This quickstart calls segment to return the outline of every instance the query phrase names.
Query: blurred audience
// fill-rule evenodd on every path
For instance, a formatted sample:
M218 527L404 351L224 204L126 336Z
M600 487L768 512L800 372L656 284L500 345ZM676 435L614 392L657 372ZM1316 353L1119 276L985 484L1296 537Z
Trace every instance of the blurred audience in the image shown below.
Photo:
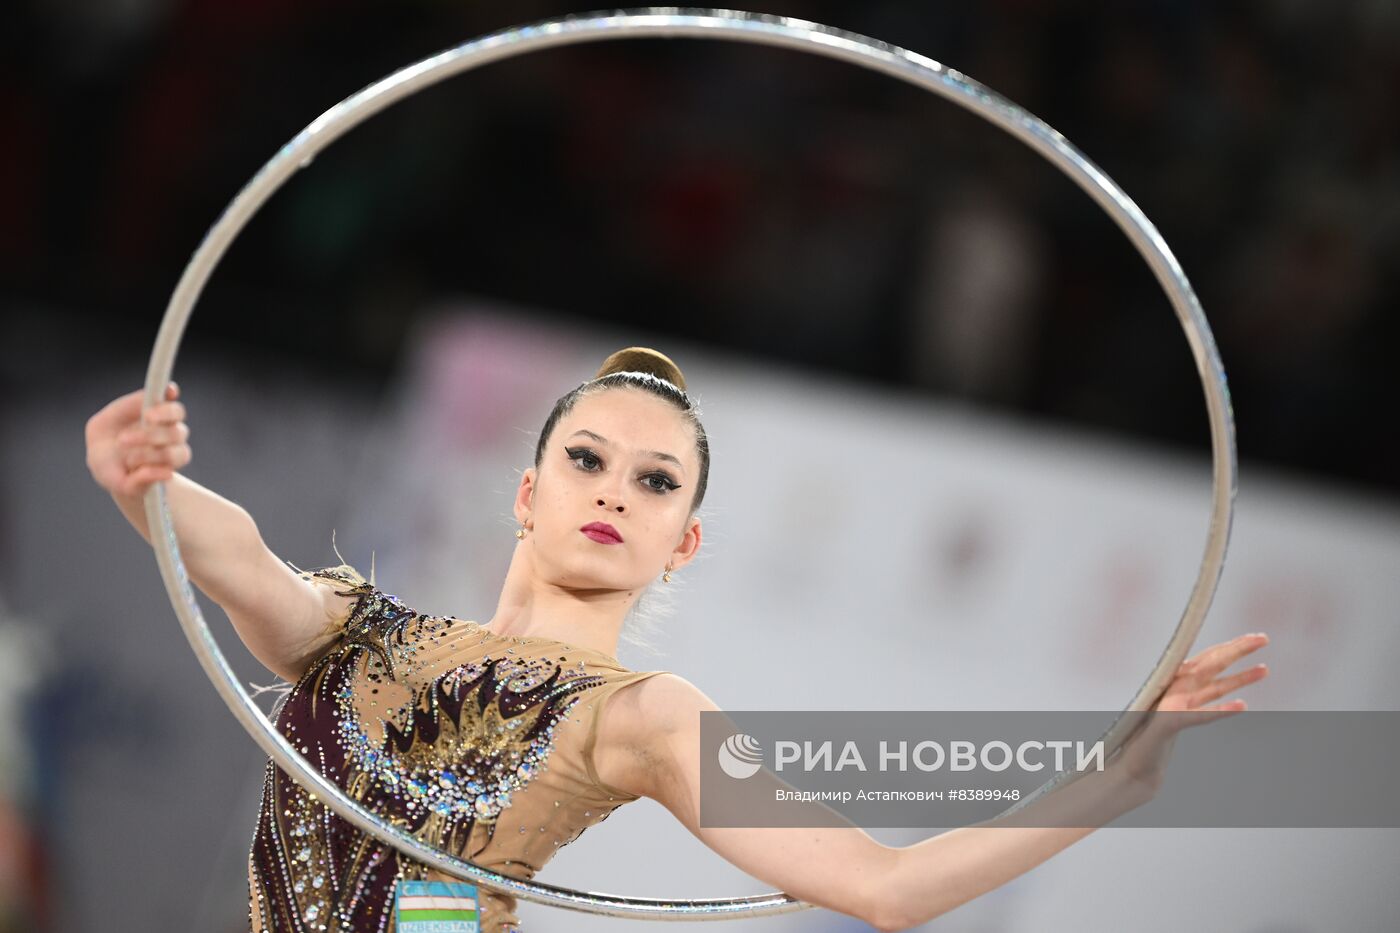
M732 348L1200 449L1207 441L1199 387L1180 329L1146 267L1089 198L1018 143L960 110L896 81L813 56L726 44L680 41L591 44L498 63L419 96L357 129L280 192L234 248L201 305L197 333L387 369L416 308L440 293L473 293L715 343ZM859 6L788 1L764 9L851 28L935 57L1000 91L1054 125L1115 178L1162 230L1200 294L1226 362L1245 458L1400 490L1400 440L1369 425L1369 412L1400 399L1394 356L1400 205L1400 126L1389 98L1400 83L1400 18L1385 4L1151 2L1128 8L1006 0L948 8L884 1ZM222 206L274 151L325 107L403 64L486 31L569 11L559 4L126 2L117 6L28 2L8 35L8 65L21 79L0 83L0 116L9 128L0 166L0 282L10 306L68 309L102 329L121 321L143 351L184 262Z

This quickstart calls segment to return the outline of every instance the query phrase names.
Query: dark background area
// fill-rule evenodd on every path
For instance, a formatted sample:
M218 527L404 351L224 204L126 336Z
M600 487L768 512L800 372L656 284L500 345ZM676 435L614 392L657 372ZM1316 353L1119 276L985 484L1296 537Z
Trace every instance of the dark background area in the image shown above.
M309 372L371 388L389 378L414 312L441 295L472 294L650 330L658 347L677 334L726 349L1204 452L1207 438L1201 390L1181 331L1150 271L1090 199L1025 147L952 105L896 81L810 55L727 43L654 39L601 43L510 59L441 84L358 127L283 189L238 240L201 301L188 340L286 354ZM925 54L972 76L1048 121L1109 173L1160 228L1201 296L1229 375L1243 458L1393 495L1400 487L1400 445L1393 427L1397 229L1400 225L1400 140L1393 94L1400 85L1400 16L1390 4L1242 3L773 3L758 8L860 32ZM225 204L275 151L325 108L398 67L495 29L592 7L555 3L132 2L120 5L30 2L11 9L0 86L0 290L6 322L5 393L35 392L65 376L56 356L23 349L82 340L130 357L138 374L183 264ZM960 232L958 207L986 197L1031 232L1036 272L1002 364L955 376L914 340L923 316L941 314L933 255Z

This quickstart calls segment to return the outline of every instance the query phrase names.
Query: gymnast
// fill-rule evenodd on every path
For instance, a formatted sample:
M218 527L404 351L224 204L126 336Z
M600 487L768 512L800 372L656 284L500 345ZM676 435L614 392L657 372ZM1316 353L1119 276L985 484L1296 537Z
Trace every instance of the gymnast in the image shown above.
M115 398L86 422L86 462L93 478L149 543L143 496L153 483L163 483L190 581L224 610L252 655L290 685L274 713L276 729L351 798L450 854L514 878L532 880L557 850L624 804L645 796L658 802L710 848L742 870L797 899L859 918L880 930L903 930L939 916L1027 872L1113 818L1156 797L1177 727L1156 716L1101 772L1090 772L1057 794L1062 813L1084 813L1083 826L978 825L956 828L904 847L881 844L860 828L711 828L700 825L700 712L719 709L701 689L671 671L631 671L614 657L628 611L659 575L663 585L695 559L702 541L701 507L711 462L708 439L679 367L655 349L633 346L611 354L594 376L559 398L539 434L532 466L522 472L514 500L515 550L494 612L486 623L417 612L345 562L304 572L271 551L248 511L182 475L192 456L185 407L174 382L143 418L141 390ZM396 890L403 882L456 880L407 857L340 818L268 760L248 866L251 931L394 931ZM1180 665L1154 710L1201 712L1194 725L1245 709L1245 700L1217 701L1268 674L1263 663L1227 676L1225 670L1269 640L1256 633L1211 646ZM515 897L483 886L477 902L482 933L519 931Z

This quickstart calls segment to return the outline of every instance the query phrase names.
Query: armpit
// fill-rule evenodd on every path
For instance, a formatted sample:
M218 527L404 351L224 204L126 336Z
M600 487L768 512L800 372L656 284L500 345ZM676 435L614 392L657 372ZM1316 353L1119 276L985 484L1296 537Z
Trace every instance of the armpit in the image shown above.
M587 776L591 784L609 796L626 801L639 799L640 795L627 791L604 782L598 775L595 758L599 735L599 726L605 708L614 695L624 688L666 671L636 672L608 683L592 691L587 702L592 708L588 721L588 732L582 751L582 756Z

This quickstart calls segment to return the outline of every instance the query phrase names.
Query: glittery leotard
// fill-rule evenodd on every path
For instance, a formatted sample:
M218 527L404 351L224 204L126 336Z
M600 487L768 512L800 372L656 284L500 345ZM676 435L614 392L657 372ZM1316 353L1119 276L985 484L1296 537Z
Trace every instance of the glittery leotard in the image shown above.
M304 579L356 597L335 641L289 691L276 713L276 728L356 801L439 848L502 874L529 880L558 850L623 804L639 798L599 781L593 758L599 713L616 690L664 671L631 671L606 654L554 640L497 635L475 622L419 613L378 589L347 564L302 573ZM334 814L269 759L249 862L250 918L252 933L291 931L393 931L394 888L398 880L453 880L369 836ZM478 893L482 933L518 931L515 897L481 886Z

